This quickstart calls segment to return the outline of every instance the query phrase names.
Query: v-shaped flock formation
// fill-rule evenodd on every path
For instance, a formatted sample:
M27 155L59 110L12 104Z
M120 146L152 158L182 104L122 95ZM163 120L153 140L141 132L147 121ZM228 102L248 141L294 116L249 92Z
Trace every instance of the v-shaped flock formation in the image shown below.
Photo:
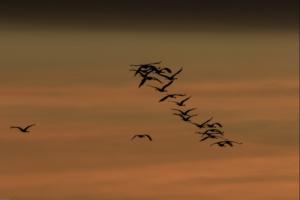
M156 85L146 85L155 89L155 90L163 95L159 101L160 103L168 100L176 105L176 108L172 108L171 110L176 111L172 114L179 117L183 121L195 126L198 130L196 133L200 135L200 142L208 140L213 140L218 139L220 140L210 145L217 145L220 147L224 147L228 146L233 147L233 144L243 144L238 142L225 138L224 133L221 129L223 128L222 124L218 122L213 122L213 117L210 118L203 122L198 123L191 120L193 118L198 115L191 113L197 109L195 108L187 108L186 102L192 97L182 93L170 93L168 88L172 85L179 75L183 70L183 67L174 72L171 68L167 67L162 67L158 66L162 62L154 62L154 63L131 65L132 69L130 71L134 72L134 76L141 78L140 82L138 86L140 88L150 82L152 83L156 82Z

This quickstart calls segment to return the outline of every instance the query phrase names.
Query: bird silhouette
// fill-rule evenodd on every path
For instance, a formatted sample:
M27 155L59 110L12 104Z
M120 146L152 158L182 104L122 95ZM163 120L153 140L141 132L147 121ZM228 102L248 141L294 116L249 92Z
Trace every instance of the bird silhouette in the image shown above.
M201 140L199 141L201 142L210 138L212 139L216 139L223 138L217 135L211 134L204 134L206 135L201 135L203 136Z
M240 142L233 141L231 140L225 139L225 140L217 142L214 143L209 146L216 145L218 145L220 147L225 147L227 145L231 147L233 147L233 143L239 144L243 144Z
M178 96L187 96L184 94L167 94L167 95L160 99L159 102L162 102L169 98L176 98Z
M174 102L175 103L179 106L185 106L184 102L185 102L191 98L191 97L192 96L188 97L178 102L176 101L171 101L169 102Z
M205 135L206 134L211 134L224 135L224 132L219 130L220 129L209 129L204 132L195 132L197 133Z
M161 83L162 83L158 78L146 75L145 75L141 81L138 87L140 87L145 84L146 81L153 80L157 81Z
M160 88L155 86L151 86L151 85L148 87L152 87L156 89L157 91L162 92L167 92L166 88L170 86L174 81L170 81L170 82L164 85Z
M170 109L173 110L180 112L182 115L188 115L188 113L194 110L196 110L196 108L192 108L184 111L179 109Z
M182 120L186 122L190 121L190 118L197 116L197 114L193 115L184 115L176 113L172 113L175 115L180 116Z
M213 128L222 127L222 125L220 123L216 122L211 124L207 124L205 125L209 128Z
M192 123L195 125L199 128L205 128L206 124L209 122L214 118L212 117L210 118L204 122L200 124L196 123Z
M136 138L136 137L143 138L145 137L149 139L149 141L152 141L152 137L150 135L146 134L138 134L134 135L131 139L132 140Z
M170 73L172 73L172 70L170 68L166 67L162 68L158 67L158 68L155 69L157 70L153 70L158 74L161 75L165 73L165 72Z
M36 124L32 124L30 125L29 125L24 128L23 128L19 126L12 126L9 128L16 128L20 130L21 132L25 133L30 132L28 129Z
M182 73L183 68L180 68L179 70L172 75L170 76L162 74L158 74L163 77L164 77L169 80L173 80L178 79L176 77L181 71Z

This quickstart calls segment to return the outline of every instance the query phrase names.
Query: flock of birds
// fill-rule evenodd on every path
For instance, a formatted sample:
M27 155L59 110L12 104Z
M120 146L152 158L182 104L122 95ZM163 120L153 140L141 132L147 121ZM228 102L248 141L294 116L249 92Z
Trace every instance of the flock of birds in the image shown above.
M224 131L220 130L223 127L221 123L217 122L212 122L213 117L210 118L203 122L198 123L191 120L193 118L197 116L197 114L193 114L191 113L197 109L195 108L187 108L186 102L192 97L181 93L170 93L168 88L178 79L177 76L184 70L181 68L177 71L173 73L172 69L168 67L164 67L156 66L162 62L154 62L154 63L131 65L130 71L134 72L134 76L141 78L140 82L138 86L140 88L150 82L152 83L156 82L159 86L150 85L146 85L155 89L155 90L163 95L159 102L163 102L168 101L175 104L177 108L171 108L175 112L172 114L179 117L183 121L192 124L199 130L195 133L200 135L200 142L213 139L220 139L220 140L211 144L211 145L217 145L220 147L224 147L228 146L232 147L236 144L241 144L243 143L231 140L224 137ZM130 139L141 138L146 138L150 141L153 141L152 137L148 134L136 134Z
M199 123L190 120L198 115L191 113L197 109L195 108L187 108L186 102L192 97L181 93L170 93L168 88L178 79L177 76L184 70L181 68L177 71L173 73L173 70L168 67L161 67L157 66L162 62L156 62L154 63L143 64L135 65L130 65L135 68L129 70L134 72L134 76L139 76L141 80L138 87L140 88L149 82L155 82L159 83L159 86L151 85L146 85L155 89L155 90L163 95L159 102L163 102L168 101L175 104L177 108L171 108L174 112L173 115L177 116L183 121L191 124L198 128L198 131L195 133L200 135L200 142L207 140L216 139L220 139L220 140L211 144L212 145L217 145L220 147L224 147L228 146L232 147L236 144L241 144L243 143L224 138L224 131L220 130L223 127L221 123L217 122L212 122L213 117L210 118L203 122ZM18 129L22 133L28 133L30 128L36 124L31 124L25 127L15 126L9 127L13 129ZM152 137L148 134L136 134L130 139L141 138L146 138L150 141L153 141Z

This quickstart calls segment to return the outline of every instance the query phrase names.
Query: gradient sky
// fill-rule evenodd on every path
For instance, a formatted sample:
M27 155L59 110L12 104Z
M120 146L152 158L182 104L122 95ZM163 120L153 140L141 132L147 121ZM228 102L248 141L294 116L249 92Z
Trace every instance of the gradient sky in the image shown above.
M299 131L299 91L298 2L244 1L212 1L208 2L192 1L132 1L112 2L91 1L87 4L63 1L23 2L12 1L1 4L0 9L0 151L0 200L94 200L98 199L113 200L215 200L219 199L246 200L298 200L299 172ZM184 92L192 96L188 106L198 108L198 121L211 117L223 123L226 136L245 143L236 147L223 149L210 147L208 142L199 143L195 128L180 121L169 111L173 104L157 102L160 96L150 88L137 89L138 80L128 71L130 64L146 63L161 60L163 66L169 66L174 69L184 68L179 78L170 89L175 92ZM37 123L29 135L22 135L8 128L12 125L26 125L30 123ZM155 142L129 141L132 135L141 132L151 133Z

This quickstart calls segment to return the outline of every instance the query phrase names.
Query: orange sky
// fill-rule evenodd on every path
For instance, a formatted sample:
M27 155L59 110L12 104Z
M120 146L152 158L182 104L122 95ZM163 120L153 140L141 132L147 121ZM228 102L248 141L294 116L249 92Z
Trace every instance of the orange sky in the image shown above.
M225 32L221 34L212 32L176 32L172 33L146 32L75 32L51 31L31 32L1 31L0 36L1 69L0 80L0 199L33 200L41 199L86 200L106 199L113 200L155 199L160 200L176 199L197 200L201 199L212 200L223 199L242 200L293 200L298 198L298 155L298 109L298 37L296 32ZM211 116L216 120L222 122L226 136L245 143L233 148L221 149L209 146L209 142L199 143L195 128L180 121L172 115L170 102L158 103L159 95L150 88L137 89L138 82L128 70L130 64L158 61L175 69L185 68L180 77L170 89L174 91L184 92L192 96L188 106L199 108L197 120L204 120ZM8 129L12 125L25 125L29 123L37 123L29 135L21 135L15 130ZM132 135L141 132L150 133L155 140L151 143L140 141L129 141Z

